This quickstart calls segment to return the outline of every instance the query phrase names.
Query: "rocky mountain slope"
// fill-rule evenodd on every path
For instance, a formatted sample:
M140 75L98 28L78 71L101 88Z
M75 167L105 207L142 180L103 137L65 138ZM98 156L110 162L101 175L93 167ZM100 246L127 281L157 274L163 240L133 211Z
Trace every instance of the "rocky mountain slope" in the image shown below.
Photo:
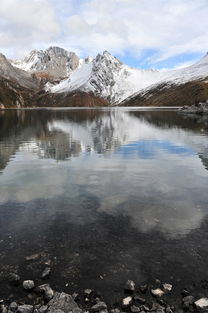
M26 88L31 88L36 89L38 86L38 80L37 80L29 73L25 71L18 69L11 65L11 64L6 58L3 54L0 53L0 77L16 82L22 86Z
M93 92L94 94L107 100L113 104L117 104L137 91L161 80L163 77L168 75L168 72L164 73L156 70L143 70L132 68L126 65L106 51L102 54L98 54L97 57L87 64L85 63L74 71L69 77L58 84L54 86L49 83L46 87L46 91L53 93L68 93L77 90L88 92Z
M54 81L54 76L45 72L35 72L31 73L31 71L27 72L12 65L3 54L0 54L0 109L7 108L35 107L66 106L105 106L110 104L106 100L94 95L92 92L86 92L76 91L65 94L46 93L43 88L46 82L50 81ZM43 67L42 62L35 64L38 66L33 68L34 70ZM61 62L58 57L56 65ZM85 63L89 62L89 58L83 61ZM75 66L72 61L71 68ZM57 53L58 50L54 48Z
M23 60L9 62L3 55L0 55L0 82L2 91L5 95L9 93L8 86L15 88L15 83L18 90L22 88L28 88L28 95L33 93L32 102L35 106L88 106L110 105L137 106L175 106L190 105L196 102L208 100L208 54L198 62L189 67L177 70L162 71L154 70L145 70L133 68L126 65L106 51L102 54L98 54L94 59L91 58L81 59L73 52L68 51L58 47L51 47L46 50L33 51ZM19 93L17 93L17 101L19 104ZM7 99L1 94L1 98ZM25 89L23 94L27 93Z
M65 78L67 77L83 63L87 63L90 59L88 58L84 60L79 58L74 52L70 52L62 48L58 47L50 47L46 50L35 50L31 51L29 55L22 60L16 60L12 61L12 65L23 70L33 73L46 73L51 76L55 78Z

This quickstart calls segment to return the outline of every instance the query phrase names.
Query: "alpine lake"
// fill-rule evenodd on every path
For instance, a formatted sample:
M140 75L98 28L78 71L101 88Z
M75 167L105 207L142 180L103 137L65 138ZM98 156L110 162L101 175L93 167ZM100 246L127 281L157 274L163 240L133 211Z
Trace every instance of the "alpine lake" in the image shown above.
M32 279L41 284L41 274L46 264L50 264L52 270L49 282L53 289L71 293L89 288L100 291L108 303L116 302L121 296L124 284L129 278L139 284L143 283L154 284L156 279L173 285L172 299L179 297L181 288L186 288L199 296L207 294L208 284L208 117L181 114L176 109L96 108L0 110L0 298L9 296L24 297L26 292L20 288L11 287L7 278L9 273L18 273L22 279ZM25 258L35 254L39 255L35 260L27 262Z

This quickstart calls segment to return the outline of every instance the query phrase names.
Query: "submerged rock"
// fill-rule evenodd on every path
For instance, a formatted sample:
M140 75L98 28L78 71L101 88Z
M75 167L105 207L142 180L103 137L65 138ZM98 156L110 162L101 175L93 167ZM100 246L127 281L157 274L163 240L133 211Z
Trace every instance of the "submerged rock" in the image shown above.
M5 305L1 305L0 308L0 312L3 313L7 313L8 311L6 306Z
M158 288L156 289L152 289L151 292L153 296L160 297L164 295L165 293L162 289Z
M143 298L139 296L134 296L133 298L134 302L138 303L139 304L145 304L146 302L147 301Z
M42 273L41 277L42 279L46 279L49 278L49 277L51 273L51 268L50 267L46 267Z
M162 286L162 288L166 293L171 292L172 288L172 285L170 284L164 283Z
M39 259L40 258L40 254L32 254L34 255L26 256L25 259L27 261L35 261Z
M189 295L190 295L189 291L185 289L184 288L181 292L181 294L184 298L185 297Z
M140 308L134 305L133 304L130 308L131 312L134 313L140 312Z
M91 307L91 311L95 312L99 311L99 312L103 310L106 310L107 308L107 306L105 302L99 301L99 302Z
M16 302L11 302L9 306L9 310L13 311L12 312L16 311L16 310L18 306Z
M120 309L116 308L112 309L111 308L110 313L120 313L121 312Z
M148 289L148 285L146 284L142 285L139 287L139 288L142 293L146 293Z
M130 296L125 298L122 300L122 305L125 307L130 305L132 301L132 297Z
M169 306L165 309L165 313L173 313L173 311Z
M26 290L30 290L34 288L35 286L34 281L32 280L25 280L23 283L23 288Z
M17 313L32 313L33 311L33 306L31 305L27 305L26 304L18 306L17 311Z
M79 294L75 292L72 294L72 296L75 302L76 301L79 299Z
M183 307L185 309L189 309L189 307L193 305L194 301L194 297L190 295L191 296L187 296L182 299Z
M50 301L53 297L54 296L54 292L50 286L49 284L45 284L38 286L37 289L38 292L43 293L44 297L44 298L46 301Z
M93 294L91 293L94 292L90 289L86 289L84 290L84 294L87 298L88 297Z
M45 313L47 311L48 307L49 306L44 305L42 306L38 309L39 313Z
M208 298L200 298L200 299L194 302L194 303L196 307L201 309L208 308Z
M134 281L130 280L129 280L125 283L124 290L130 292L136 291L135 290L135 285Z
M17 286L20 284L20 276L18 274L14 273L10 273L8 276L8 281L9 279L10 284Z

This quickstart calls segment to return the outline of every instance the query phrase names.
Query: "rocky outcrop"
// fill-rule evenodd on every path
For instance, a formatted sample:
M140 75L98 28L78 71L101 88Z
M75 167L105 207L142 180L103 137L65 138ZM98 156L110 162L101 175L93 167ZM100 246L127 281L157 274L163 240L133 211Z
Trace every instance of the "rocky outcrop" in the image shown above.
M50 85L46 86L46 90L52 93L69 93L74 91L91 92L100 97L108 101L112 104L117 104L127 97L131 95L138 90L147 86L151 83L159 80L161 76L161 72L154 70L143 70L132 68L124 64L118 59L112 55L108 51L104 51L102 54L98 54L95 59L92 60L88 59L65 80L54 86Z
M73 52L70 52L62 48L58 47L50 47L46 50L35 50L31 51L29 55L22 60L12 61L12 64L17 67L26 71L33 73L43 72L55 78L61 78L68 77L72 71L78 68L80 61L79 57Z
M54 295L53 299L49 301L48 306L47 313L65 313L69 312L76 313L81 313L82 311L78 306L76 302L74 301L72 296L63 292L59 293L60 292L56 292Z
M203 114L208 114L208 100L205 102L200 102L190 106L186 106L182 107L179 111L186 113Z

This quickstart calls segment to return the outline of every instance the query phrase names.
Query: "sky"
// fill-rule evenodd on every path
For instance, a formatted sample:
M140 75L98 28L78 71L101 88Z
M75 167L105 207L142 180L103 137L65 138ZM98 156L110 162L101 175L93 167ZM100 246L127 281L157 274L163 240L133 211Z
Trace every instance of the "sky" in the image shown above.
M9 58L22 58L33 49L46 49L50 46L59 46L71 51L75 51L80 57L94 56L107 50L128 65L139 68L154 68L158 69L175 68L180 68L190 65L207 53L208 49L208 0L106 0L7 0L1 0L0 9L0 52L4 54Z

